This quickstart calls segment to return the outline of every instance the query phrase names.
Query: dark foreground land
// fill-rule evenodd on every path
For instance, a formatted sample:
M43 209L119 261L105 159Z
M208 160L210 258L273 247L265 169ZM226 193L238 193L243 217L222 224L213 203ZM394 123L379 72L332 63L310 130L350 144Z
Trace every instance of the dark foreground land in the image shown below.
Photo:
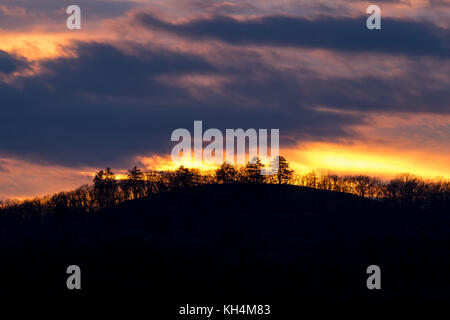
M61 212L40 222L26 224L3 222L0 231L1 276L0 295L5 296L29 295L66 297L79 296L95 299L106 296L146 298L149 308L173 302L174 307L188 304L270 304L306 301L354 301L450 300L450 213L407 210L347 194L284 185L209 185L160 194L152 197L132 201L92 214L81 215L68 212ZM82 271L82 290L70 292L66 287L66 267L74 264L80 266ZM380 266L382 289L370 291L366 286L366 267L374 264Z

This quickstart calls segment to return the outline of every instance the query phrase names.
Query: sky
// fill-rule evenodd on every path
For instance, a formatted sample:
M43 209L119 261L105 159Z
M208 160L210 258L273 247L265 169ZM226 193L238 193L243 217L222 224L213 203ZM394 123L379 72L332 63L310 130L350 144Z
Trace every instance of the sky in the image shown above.
M174 143L169 140L174 129L183 128L193 131L193 120L202 120L204 129L251 128L280 129L280 151L299 174L314 170L330 171L342 174L368 174L388 178L407 171L426 178L450 177L450 0L380 0L376 1L342 0L253 0L231 1L199 0L151 0L123 1L75 0L70 2L57 0L0 0L0 199L34 197L75 188L92 180L92 172L108 166L119 173L136 165L146 169L174 168L170 155ZM371 3L381 7L381 30L368 30L366 9ZM81 8L81 30L68 30L66 8L74 3Z

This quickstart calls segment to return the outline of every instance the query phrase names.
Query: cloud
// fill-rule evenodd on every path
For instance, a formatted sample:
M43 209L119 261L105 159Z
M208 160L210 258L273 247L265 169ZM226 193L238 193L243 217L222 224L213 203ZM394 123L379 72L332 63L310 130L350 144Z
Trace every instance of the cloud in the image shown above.
M151 29L160 30L196 40L217 40L236 45L261 45L316 48L354 52L382 53L415 56L424 55L445 58L450 58L450 46L448 40L450 36L450 31L426 22L419 22L410 20L382 19L382 30L367 30L366 25L366 17L352 18L322 17L315 20L309 20L305 18L285 16L268 16L260 18L251 18L244 20L238 20L229 16L214 16L210 18L199 18L183 23L172 23L161 20L152 15L144 13L136 13L135 18L139 25Z
M282 149L298 149L299 144L308 143L372 145L379 138L392 147L399 136L413 144L430 145L430 140L445 140L446 135L432 135L447 130L449 125L432 126L428 123L415 127L399 127L396 122L389 131L373 119L381 115L385 117L428 114L433 119L449 117L450 86L448 52L448 31L424 22L405 20L383 19L383 31L370 32L365 27L365 17L355 18L320 17L314 20L284 16L268 16L263 18L215 16L174 24L144 13L119 19L127 28L119 28L120 32L97 42L73 42L71 46L61 48L61 56L29 62L11 53L0 51L0 103L2 110L0 121L0 157L17 161L7 166L0 162L0 175L4 173L0 186L0 194L18 195L27 183L34 186L26 193L33 194L45 183L45 176L36 185L27 180L15 185L14 175L21 176L20 167L24 163L40 164L29 173L38 177L41 171L61 167L74 173L86 168L113 167L128 167L135 163L135 156L168 156L174 144L170 140L171 131L181 127L193 131L193 120L202 120L204 129L213 128L280 128ZM27 13L36 12L36 2L28 2ZM105 16L120 14L121 9L106 9ZM130 17L137 19L141 29L129 24ZM52 6L53 2L43 0L41 9ZM74 185L87 177L79 177L69 184ZM96 0L98 10L107 5ZM60 11L63 28L65 12ZM60 186L66 185L59 181L54 184ZM437 145L436 150L446 149ZM19 72L28 68L31 72Z
M65 190L71 190L83 184L91 183L92 179L88 172L82 172L78 169L56 166L46 166L41 164L28 162L20 160L7 158L0 158L0 200L11 198L29 198L37 196L42 196Z
M303 141L350 142L365 138L352 129L356 126L370 125L371 114L392 112L449 114L448 77L436 76L428 71L439 65L441 71L449 67L446 63L429 64L427 59L413 58L405 71L392 75L377 75L369 74L345 77L321 72L320 68L311 68L306 65L291 69L276 66L269 60L243 46L236 50L226 46L219 47L217 51L201 50L197 53L128 42L124 43L78 42L65 49L74 55L40 61L40 72L31 76L18 76L11 82L0 82L0 103L3 107L0 128L0 155L67 166L113 167L127 166L135 156L146 154L168 154L174 144L170 142L170 134L179 127L192 130L193 120L203 120L204 128L254 128L281 129L281 147L292 147Z
M12 55L7 52L0 50L0 73L9 74L19 70L27 67L27 66L26 62L22 59L13 55Z
M67 19L66 9L69 5L74 4L80 6L82 15L83 22L87 27L104 19L108 19L121 16L126 12L133 8L142 6L142 4L132 1L115 1L93 0L78 0L74 3L61 1L49 0L1 0L0 11L0 27L10 32L14 30L26 30L35 27L41 29L52 30L62 32L66 30L66 17Z
M379 112L431 113L442 114L449 114L448 102L450 97L448 86L448 82L443 82L432 78L419 72L421 68L419 64L416 70L411 71L401 77L383 78L368 76L351 78L312 79L304 84L305 91L309 92L307 100L310 103L337 109L344 110Z
M27 14L26 15L26 11L24 8L13 6L11 7L3 5L0 5L0 11L5 15L14 18L26 18Z
M282 128L296 137L314 137L318 139L338 139L349 134L347 126L363 121L358 117L335 114L325 114L306 108L301 104L302 96L294 76L268 69L255 61L253 66L231 68L214 65L200 57L174 52L136 47L126 52L108 44L90 43L79 43L76 48L77 57L50 60L41 66L46 72L35 76L18 78L14 84L0 83L0 104L5 107L0 122L0 134L8 139L0 139L0 150L5 154L35 160L40 159L48 162L74 166L126 163L133 156L149 152L166 153L171 149L170 135L173 130L180 127L190 128L195 120L204 120L205 127L230 128ZM208 95L208 87L205 88L205 100L190 95L187 89L159 79L162 75L177 78L184 74L204 74L229 76L234 83L224 87L224 92ZM283 143L290 143L288 138Z

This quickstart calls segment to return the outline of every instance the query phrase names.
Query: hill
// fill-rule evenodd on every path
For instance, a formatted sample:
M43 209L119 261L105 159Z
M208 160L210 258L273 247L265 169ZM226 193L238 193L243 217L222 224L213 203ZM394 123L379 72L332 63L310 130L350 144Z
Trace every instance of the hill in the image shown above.
M208 185L178 190L124 203L92 214L82 215L63 211L33 225L2 226L0 252L3 258L0 272L6 276L1 289L2 294L30 292L53 295L81 295L95 297L109 295L144 296L153 301L171 301L175 304L184 304L194 301L216 303L273 303L277 301L334 300L382 301L412 299L450 299L450 237L449 232L450 218L448 214L399 209L374 200L358 198L354 195L287 185L239 185ZM82 272L82 289L78 292L66 290L66 268L71 264L80 265ZM382 290L368 290L366 286L366 267L374 264L380 266L382 273Z

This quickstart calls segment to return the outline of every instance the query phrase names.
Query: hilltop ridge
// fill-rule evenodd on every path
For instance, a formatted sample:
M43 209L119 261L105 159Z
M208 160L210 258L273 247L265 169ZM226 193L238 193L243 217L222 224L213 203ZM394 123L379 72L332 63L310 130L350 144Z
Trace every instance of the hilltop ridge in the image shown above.
M328 299L367 300L415 299L424 297L433 291L433 298L450 299L449 257L450 239L448 232L450 221L449 215L401 209L373 200L360 198L354 195L287 185L238 185L207 185L176 190L126 202L91 214L61 212L32 227L24 225L1 231L7 241L0 244L0 253L13 264L1 267L2 274L9 274L2 288L20 292L35 290L39 292L73 294L65 289L65 265L76 264L83 269L83 293L92 296L126 293L139 296L144 292L157 300L170 297L174 301L247 299L275 300L280 298L318 300ZM378 264L383 271L383 291L370 293L365 286L367 265Z

